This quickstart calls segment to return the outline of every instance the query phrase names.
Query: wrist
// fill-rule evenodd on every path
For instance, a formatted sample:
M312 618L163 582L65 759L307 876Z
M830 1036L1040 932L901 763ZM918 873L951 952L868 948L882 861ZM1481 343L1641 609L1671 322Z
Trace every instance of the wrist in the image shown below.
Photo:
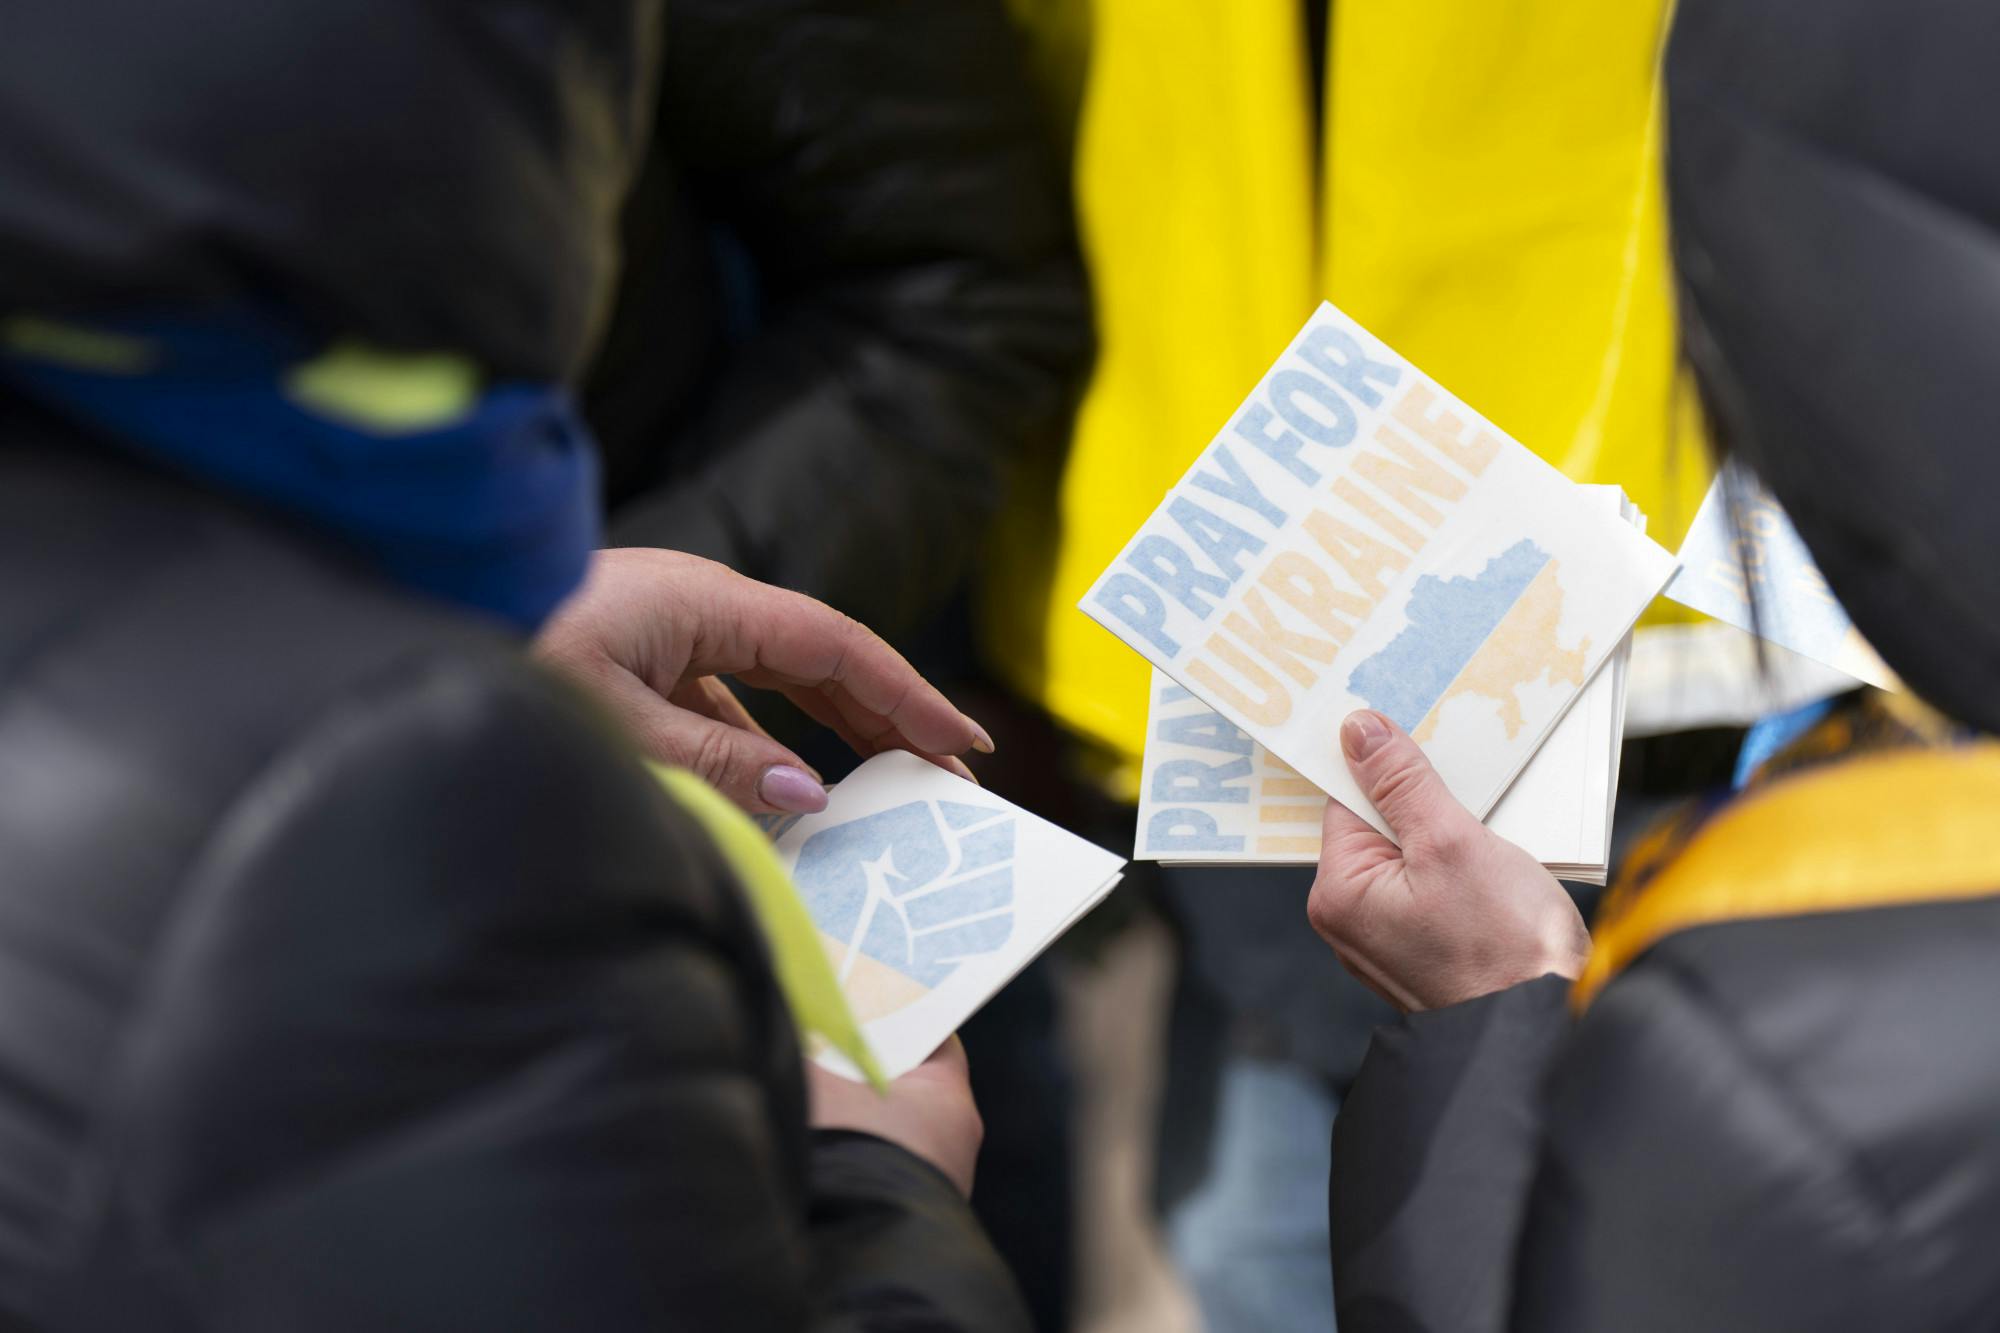
M953 1153L928 1150L928 1145L867 1128L848 1126L816 1125L809 1130L815 1149L841 1153L872 1155L887 1153L907 1165L908 1169L932 1179L958 1197L970 1201L974 1160L959 1162Z

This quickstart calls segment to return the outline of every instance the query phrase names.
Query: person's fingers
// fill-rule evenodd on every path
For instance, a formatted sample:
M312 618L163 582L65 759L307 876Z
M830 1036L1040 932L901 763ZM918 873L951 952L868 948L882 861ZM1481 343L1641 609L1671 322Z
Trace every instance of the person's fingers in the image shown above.
M714 677L696 677L684 682L669 698L670 702L718 722L776 741L752 714L726 683ZM799 761L799 766L817 781L824 783L823 775L812 765Z
M907 749L957 776L976 782L970 768L951 753L928 750L909 736L887 718L871 711L843 687L829 683L820 692L842 719L842 730L862 738L863 744L854 746L859 754L868 755L891 749Z
M1323 818L1321 851L1318 870L1308 898L1307 915L1316 932L1339 952L1354 930L1368 886L1380 868L1400 855L1394 844L1337 800L1329 798Z
M955 775L978 784L978 778L964 762L952 755L931 753L919 749L883 720L865 711L844 710L835 700L844 696L839 687L828 684L817 688L778 682L775 688L808 716L831 730L858 755L867 758L891 749L906 750ZM850 712L865 726L874 726L873 734L865 734L849 721Z
M704 625L689 668L702 673L735 673L751 684L764 684L747 673L762 672L794 685L839 684L865 710L899 731L915 750L951 755L970 749L989 751L993 745L982 727L962 713L885 642L856 621L813 599L724 572L731 575L714 589L710 605L721 625Z
M739 676L739 680L754 687L774 689L810 718L831 730L846 744L864 757L876 753L872 744L849 727L830 699L818 689L765 679L769 684L760 685L759 681Z
M1323 869L1331 869L1348 876L1367 872L1398 854L1398 849L1375 828L1336 799L1329 798L1323 816L1320 864Z
M656 759L691 770L745 810L754 813L814 813L825 808L828 799L823 785L799 756L753 727L749 729L684 708L661 697L637 677L622 671L607 675L599 684L608 702L632 729L641 748Z
M847 1126L865 1122L871 1114L878 1113L883 1095L867 1084L829 1071L808 1056L803 1058L809 1101L809 1121L815 1126Z
M1415 742L1382 713L1362 709L1349 715L1341 727L1341 742L1351 773L1404 849L1441 846L1478 828L1477 821L1457 802Z
M829 681L819 687L820 692L835 709L849 729L863 738L875 750L891 748L895 743L900 730L894 720L885 714L864 704L840 683Z
M969 1077L969 1062L960 1037L954 1033L924 1060L918 1068L941 1071L963 1079Z
M714 720L768 737L769 733L750 713L723 681L711 676L688 678L667 697L671 703Z

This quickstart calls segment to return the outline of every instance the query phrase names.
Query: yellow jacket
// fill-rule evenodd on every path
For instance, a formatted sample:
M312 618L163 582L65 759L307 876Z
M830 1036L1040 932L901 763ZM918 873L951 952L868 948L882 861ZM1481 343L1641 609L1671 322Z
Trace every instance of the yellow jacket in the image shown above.
M1651 516L1655 536L1676 544L1708 477L1679 395L1660 181L1657 66L1666 2L1334 0L1321 133L1314 134L1301 0L1013 0L1053 77L1081 80L1057 102L1077 107L1074 149L1080 223L1094 287L1100 354L1050 514L1042 495L1025 496L1003 527L982 619L988 656L1011 684L1107 751L1129 795L1144 728L1146 665L1074 607L1078 598L1205 444L1322 296L1332 300L1519 439L1581 481L1619 481Z

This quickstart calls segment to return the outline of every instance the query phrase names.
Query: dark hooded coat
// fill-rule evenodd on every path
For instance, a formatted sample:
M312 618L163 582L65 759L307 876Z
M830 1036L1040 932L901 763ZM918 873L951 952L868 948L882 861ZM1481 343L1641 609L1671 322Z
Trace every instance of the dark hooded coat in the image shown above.
M1023 1327L1012 1282L949 1181L904 1149L862 1134L809 1134L799 1047L755 925L716 846L577 697L541 675L494 629L386 582L338 541L137 463L112 441L44 410L0 384L0 1327L82 1333L220 1330L756 1330ZM577 374L602 323L615 268L617 214L655 91L659 6L632 0L336 0L332 2L8 4L0 18L0 337L20 333L11 317L273 309L318 336L465 353L496 378L560 382Z
M1342 1333L1611 1333L1704 1329L1989 1329L2000 1316L2000 991L2000 874L1978 883L1897 881L1907 829L1929 815L1890 791L1864 819L1839 828L1809 808L1779 838L1765 874L1777 878L1812 845L1848 837L1871 848L1829 873L1824 889L1859 865L1881 874L1904 901L1854 910L1755 911L1668 934L1642 951L1574 1021L1569 986L1553 977L1397 1023L1379 1032L1336 1130L1332 1204L1335 1282ZM1773 487L1860 630L1918 693L1957 722L1988 732L2000 724L2000 527L1990 509L2000 485L2000 168L1989 131L2000 111L2000 10L1976 0L1681 0L1668 64L1670 195L1686 342L1722 442ZM1922 835L1992 859L1992 813L1973 809ZM1735 886L1754 905L1760 884Z

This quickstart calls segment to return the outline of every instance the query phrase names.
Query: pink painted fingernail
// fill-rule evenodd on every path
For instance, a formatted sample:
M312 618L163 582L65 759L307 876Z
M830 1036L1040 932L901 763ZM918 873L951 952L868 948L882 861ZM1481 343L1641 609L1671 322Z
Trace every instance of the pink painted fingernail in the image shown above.
M1379 713L1369 710L1359 710L1349 715L1341 728L1342 746L1348 758L1357 762L1364 761L1389 739L1391 734L1387 720Z
M995 750L995 745L988 732L978 723L968 717L964 719L972 726L975 736L972 747L978 752L984 754L992 754Z
M758 794L764 802L782 811L803 814L816 813L826 808L828 797L825 788L810 774L796 767L776 764L763 772L758 785Z

